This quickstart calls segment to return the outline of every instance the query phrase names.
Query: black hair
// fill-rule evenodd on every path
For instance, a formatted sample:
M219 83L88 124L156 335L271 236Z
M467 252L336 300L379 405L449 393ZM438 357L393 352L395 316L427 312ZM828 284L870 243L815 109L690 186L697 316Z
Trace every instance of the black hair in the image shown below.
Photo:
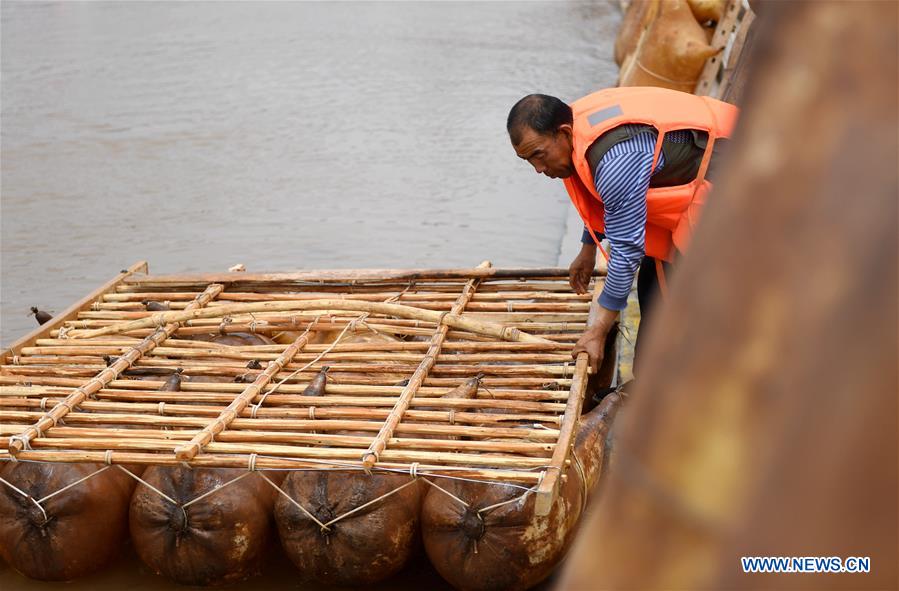
M519 100L510 110L507 121L507 130L513 143L518 144L521 138L521 131L524 127L528 127L540 134L547 135L554 133L562 124L573 124L573 116L571 107L556 97L542 94L530 94Z

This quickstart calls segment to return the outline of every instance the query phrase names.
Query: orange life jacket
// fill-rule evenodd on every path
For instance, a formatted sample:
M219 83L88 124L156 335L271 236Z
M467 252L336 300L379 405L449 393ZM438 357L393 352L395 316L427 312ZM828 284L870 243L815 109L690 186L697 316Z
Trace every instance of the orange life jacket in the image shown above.
M716 138L730 138L738 115L737 107L711 98L657 87L622 87L600 90L570 104L573 110L573 158L576 174L564 180L569 196L597 244L596 234L604 231L604 213L602 199L595 189L593 173L588 163L587 152L593 142L609 130L624 124L643 124L652 126L659 131L652 163L652 171L656 167L665 133L683 128L708 132L708 141L696 178L688 184L650 188L647 192L647 219L645 243L645 254L660 260L671 261L675 248L682 252L686 249L711 185L705 178Z

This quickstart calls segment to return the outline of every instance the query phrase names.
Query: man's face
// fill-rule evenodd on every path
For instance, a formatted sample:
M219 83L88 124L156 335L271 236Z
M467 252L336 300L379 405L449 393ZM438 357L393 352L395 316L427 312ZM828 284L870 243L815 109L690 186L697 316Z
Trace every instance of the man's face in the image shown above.
M572 132L571 125L563 125L553 134L541 134L528 127L524 127L521 131L520 140L517 144L512 144L519 157L528 161L534 168L538 174L543 174L551 178L567 178L574 174L574 167L572 159Z

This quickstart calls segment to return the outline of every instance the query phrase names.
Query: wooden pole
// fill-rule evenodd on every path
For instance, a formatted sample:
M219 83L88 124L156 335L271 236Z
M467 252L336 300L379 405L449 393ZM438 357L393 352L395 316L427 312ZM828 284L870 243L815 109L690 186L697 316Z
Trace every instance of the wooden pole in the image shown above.
M559 483L569 454L574 441L575 430L580 418L583 401L587 386L588 358L587 353L581 353L577 356L574 376L570 388L566 407L560 427L560 434L550 462L550 468L545 471L539 484L535 500L535 513L540 516L548 515L558 494ZM595 288L587 323L588 327L595 322L598 312L598 296L602 289L600 284Z
M529 278L568 278L568 269L562 268L497 268L480 266L475 268L461 269L358 269L332 270L313 270L289 273L249 273L245 272L231 273L156 275L149 279L137 280L128 282L143 285L193 285L217 282L228 284L318 282L334 281L358 283L365 282L377 283L387 281L424 279L428 280L451 279L490 278L524 279ZM593 274L597 276L602 273L596 269Z
M197 309L169 312L160 312L145 318L120 323L94 330L74 330L68 335L73 338L90 338L156 326L161 326L168 322L181 322L198 318L219 318L234 314L271 311L316 310L327 310L331 309L373 313L415 319L443 324L459 329L512 341L539 342L547 342L546 340L523 332L515 328L480 320L465 318L453 313L438 312L396 304L327 299L317 300L286 302L268 302L226 305L210 309Z

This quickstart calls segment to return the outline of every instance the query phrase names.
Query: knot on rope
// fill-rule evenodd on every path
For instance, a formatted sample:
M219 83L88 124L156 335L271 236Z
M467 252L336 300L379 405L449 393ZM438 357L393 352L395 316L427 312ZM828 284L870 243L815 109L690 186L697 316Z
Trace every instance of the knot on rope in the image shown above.
M166 324L163 313L158 313L153 316L153 324L158 328L163 328Z
M46 397L42 397L40 403L40 410L46 412L46 405L48 398Z
M104 461L106 465L112 465L112 450L110 449L111 450L106 450L104 456Z
M93 311L98 311L101 309L100 306L100 300L97 300L93 302L91 307Z
M24 435L17 435L9 437L9 443L11 446L14 441L19 441L22 445L24 450L31 450L32 448L30 444L30 439L25 437Z
M256 471L256 465L257 453L252 453L249 455L248 462L248 470L252 472Z
M71 329L71 327L64 326L59 328L57 336L58 339L67 339L69 338L68 333Z
M414 480L418 478L418 470L419 464L418 462L414 462L410 465L409 474L410 472L410 477Z
M14 365L18 365L20 364L19 359L20 359L18 355L13 355L12 360L12 364Z
M225 328L234 321L230 316L224 316L222 320L218 327L219 334L225 335Z

